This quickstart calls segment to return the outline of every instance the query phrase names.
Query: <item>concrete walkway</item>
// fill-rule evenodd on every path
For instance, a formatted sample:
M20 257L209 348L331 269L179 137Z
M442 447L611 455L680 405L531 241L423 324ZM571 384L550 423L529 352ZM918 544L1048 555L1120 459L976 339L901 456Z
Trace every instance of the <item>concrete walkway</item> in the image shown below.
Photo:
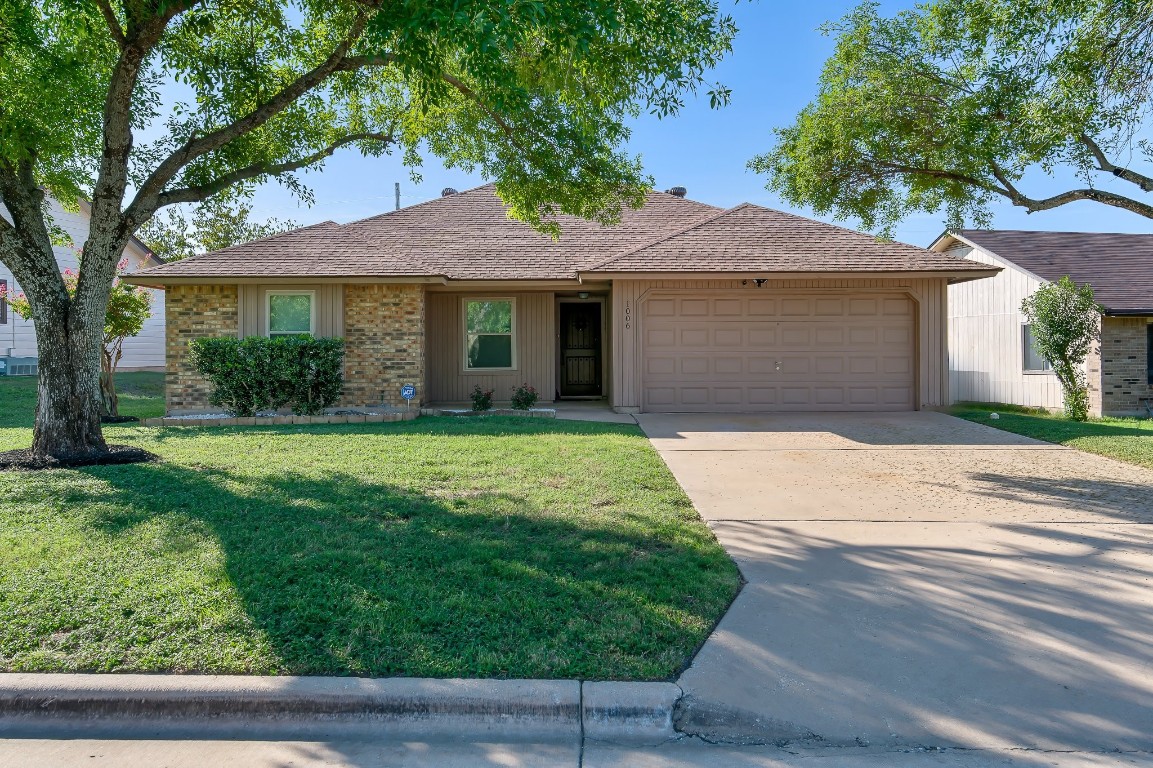
M783 416L640 415L637 419L749 582L679 683L685 692L678 728L714 740L872 748L961 747L974 749L1153 750L1153 472L933 413Z

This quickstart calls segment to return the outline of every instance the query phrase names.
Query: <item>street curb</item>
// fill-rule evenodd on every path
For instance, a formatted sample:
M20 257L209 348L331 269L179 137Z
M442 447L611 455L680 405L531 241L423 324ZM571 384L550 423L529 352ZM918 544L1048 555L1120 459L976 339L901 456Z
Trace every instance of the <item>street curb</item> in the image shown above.
M576 740L585 737L617 742L656 743L676 737L672 724L673 709L681 691L672 683L585 682L574 680L473 680L459 679L223 676L211 675L77 674L4 673L0 675L0 734L130 723L134 727L226 729L272 727L356 726L391 735L498 736L516 739Z

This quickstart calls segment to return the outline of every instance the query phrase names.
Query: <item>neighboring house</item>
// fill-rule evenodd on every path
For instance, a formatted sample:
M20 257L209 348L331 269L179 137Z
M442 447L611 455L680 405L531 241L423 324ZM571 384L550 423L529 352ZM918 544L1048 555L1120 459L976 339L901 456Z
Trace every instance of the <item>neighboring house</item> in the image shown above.
M119 370L164 370L164 295L162 291L152 290L152 313L138 336L125 339ZM38 355L34 326L31 320L22 320L0 299L0 359L13 363L4 367L14 373L35 373L35 359ZM64 211L57 201L49 199L49 214L53 222L67 233L77 247L81 247L88 237L90 205L86 200L79 201L79 212ZM124 255L129 261L129 272L164 263L138 240L132 239L126 248ZM60 270L78 268L77 255L71 247L57 246L54 250ZM20 289L9 269L0 262L0 284L16 292ZM0 203L0 215L11 221L8 210Z
M949 346L951 389L955 401L988 401L1054 409L1062 407L1062 390L1049 365L1032 347L1029 328L1021 311L1021 302L1042 285L1068 275L1078 284L1091 284L1097 301L1106 309L1101 320L1101 340L1086 360L1091 415L1147 415L1153 386L1153 235L1096 233L963 230L942 235L930 247L935 251L1004 269L993 279L949 287Z
M619 226L607 227L564 215L558 242L509 217L491 184L349 224L327 222L143 271L131 281L167 290L168 408L173 414L206 409L209 386L189 364L188 342L196 337L267 335L303 332L346 339L344 405L401 404L400 386L414 383L420 402L465 402L475 386L494 390L496 400L507 400L513 386L526 382L543 393L544 398L606 398L618 411L892 411L947 404L946 313L947 284L994 275L997 269L746 203L726 211L683 198L683 189L651 193L643 209L626 211Z

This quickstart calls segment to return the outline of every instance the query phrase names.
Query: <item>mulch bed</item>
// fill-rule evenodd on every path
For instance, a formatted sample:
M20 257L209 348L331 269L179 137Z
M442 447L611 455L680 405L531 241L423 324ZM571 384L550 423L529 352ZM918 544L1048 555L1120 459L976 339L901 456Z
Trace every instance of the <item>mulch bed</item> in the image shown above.
M139 417L133 416L110 416L106 415L101 417L101 424L117 424L133 422L138 422L140 421Z
M95 455L84 455L70 458L47 457L34 455L30 449L24 449L0 452L0 471L32 471L102 465L124 464L160 461L160 456L133 446L123 445L109 445L106 453Z

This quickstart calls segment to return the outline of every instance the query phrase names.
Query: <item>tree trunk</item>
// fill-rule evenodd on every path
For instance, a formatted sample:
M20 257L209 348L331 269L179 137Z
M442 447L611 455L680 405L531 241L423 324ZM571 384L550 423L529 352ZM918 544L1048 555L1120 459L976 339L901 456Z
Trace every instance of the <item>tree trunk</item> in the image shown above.
M99 358L103 322L94 325L73 302L36 314L35 321L39 359L38 400L32 450L35 455L66 461L95 458L107 453L108 449L101 430L100 363Z

